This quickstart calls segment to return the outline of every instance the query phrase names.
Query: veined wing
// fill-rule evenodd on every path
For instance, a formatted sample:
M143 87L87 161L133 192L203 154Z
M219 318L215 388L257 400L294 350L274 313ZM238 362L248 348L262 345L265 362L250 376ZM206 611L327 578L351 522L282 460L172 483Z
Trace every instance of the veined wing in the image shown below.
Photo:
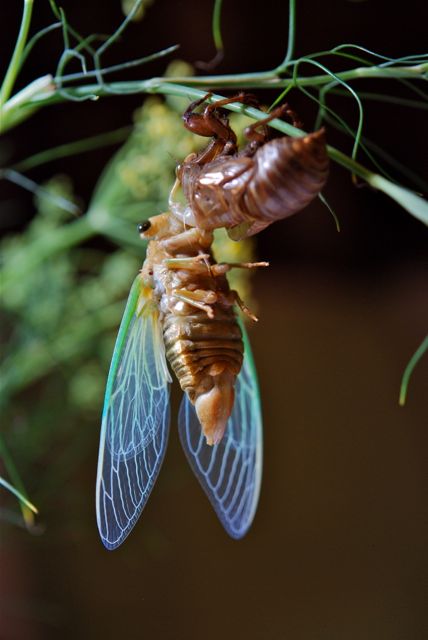
M108 378L103 412L96 487L96 509L98 526L103 544L110 550L120 545L132 529L146 503L160 469L166 448L169 428L169 375L166 362L162 333L157 314L144 291L141 279L138 275L132 287L117 338Z
M179 415L179 431L181 442L189 462L194 472L211 502L222 524L230 536L237 539L243 537L249 529L256 511L260 489L262 470L262 422L258 383L252 355L247 335L242 325L245 348L243 366L236 383L234 408L226 428L225 434L219 444L212 446L206 444L194 407L184 394Z

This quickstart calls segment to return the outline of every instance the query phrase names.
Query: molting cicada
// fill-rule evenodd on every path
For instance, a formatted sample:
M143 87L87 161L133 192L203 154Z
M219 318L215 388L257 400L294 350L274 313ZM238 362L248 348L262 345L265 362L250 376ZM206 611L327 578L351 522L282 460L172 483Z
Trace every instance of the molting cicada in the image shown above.
M268 263L215 263L211 251L213 232L184 226L182 221L168 212L151 218L140 226L141 236L150 240L143 268L134 281L117 338L107 383L102 422L96 489L97 523L103 543L109 550L118 547L131 531L146 503L156 480L166 451L170 418L169 405L169 387L171 380L167 365L167 357L184 393L178 420L180 439L189 462L227 532L234 538L242 538L250 526L256 510L260 488L262 464L262 425L258 383L251 351L243 324L237 321L234 310L235 304L255 320L235 291L229 289L226 274L231 268L254 268Z

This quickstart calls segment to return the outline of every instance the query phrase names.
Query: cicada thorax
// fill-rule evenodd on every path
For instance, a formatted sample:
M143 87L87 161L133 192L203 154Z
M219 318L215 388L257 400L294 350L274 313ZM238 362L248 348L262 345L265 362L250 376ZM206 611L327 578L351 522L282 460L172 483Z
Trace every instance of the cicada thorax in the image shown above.
M152 287L154 299L159 309L167 358L182 388L194 405L208 444L215 444L221 439L233 407L235 382L242 365L243 355L242 334L235 315L234 306L236 295L230 290L225 274L215 272L215 263L211 253L212 234L196 228L184 230L169 213L151 219L152 233L148 228L143 235L154 240L150 242L142 272L143 281Z

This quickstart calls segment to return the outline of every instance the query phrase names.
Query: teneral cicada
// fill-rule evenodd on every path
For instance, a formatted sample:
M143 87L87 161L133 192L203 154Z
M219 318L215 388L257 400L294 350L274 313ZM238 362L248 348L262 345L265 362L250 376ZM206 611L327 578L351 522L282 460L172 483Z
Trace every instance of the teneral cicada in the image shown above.
M262 427L258 385L250 347L242 324L238 323L234 310L235 303L251 315L235 291L229 289L226 274L232 267L251 268L268 263L215 264L211 252L212 232L186 227L176 217L166 213L151 218L140 226L141 236L150 240L143 268L134 281L117 338L107 383L102 422L96 490L97 521L103 543L109 550L118 547L130 532L146 503L158 475L166 450L169 426L169 385L171 381L167 365L167 358L185 393L178 418L180 439L189 462L211 502L223 526L232 537L239 538L246 533L254 517L260 488L262 461Z
M274 222L296 213L307 205L319 194L327 179L329 166L324 129L307 135L296 137L284 136L270 140L267 124L273 119L286 114L291 116L295 125L299 124L292 111L285 105L276 109L263 120L255 123L244 131L249 142L242 150L238 150L236 135L230 126L228 119L221 107L232 102L241 102L251 105L257 104L252 96L244 94L221 100L206 105L202 113L198 113L194 110L206 101L209 95L190 104L183 117L185 126L194 133L212 138L202 153L189 155L178 168L176 184L171 193L170 204L171 211L188 223L207 230L223 227L230 229L231 238L238 239L255 234ZM177 188L182 188L186 202L184 206L176 197Z

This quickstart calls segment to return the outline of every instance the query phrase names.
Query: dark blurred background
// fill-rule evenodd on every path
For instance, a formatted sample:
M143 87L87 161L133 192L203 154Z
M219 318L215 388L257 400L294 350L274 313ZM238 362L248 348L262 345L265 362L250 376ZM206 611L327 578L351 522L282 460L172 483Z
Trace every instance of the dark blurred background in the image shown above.
M37 502L41 512L40 536L1 522L0 639L75 638L246 638L421 640L427 635L426 473L428 364L425 358L414 371L406 407L397 406L402 371L427 330L427 228L387 197L366 187L355 188L347 171L333 165L325 195L341 221L339 235L327 210L317 201L297 216L274 225L257 237L257 254L273 266L254 277L253 291L261 321L250 332L259 374L265 422L265 473L259 510L252 530L242 542L228 540L186 464L172 423L171 441L162 473L140 523L121 549L109 555L102 547L96 529L93 501L98 435L98 417L90 413L82 423L75 421L50 450L49 445L24 479L37 498L37 471L56 463L84 427L86 435L81 458L75 456L72 468ZM404 6L383 1L317 3L311 0L297 3L296 56L323 50L341 43L357 43L389 57L423 52L426 47L426 3L411 1ZM106 98L92 103L68 103L44 109L3 138L1 150L3 165L18 161L43 149L129 124L144 97L136 95ZM107 52L105 65L136 58L179 42L178 57L189 62L211 59L215 53L211 36L211 2L171 2L156 0L141 23L131 24L120 43ZM254 9L241 0L224 3L222 25L226 55L217 73L239 73L273 68L285 56L288 5L268 0ZM426 180L428 166L426 112L379 102L365 102L365 135ZM87 205L96 181L115 149L110 147L48 164L28 173L39 184L57 173L69 175L81 202ZM82 33L110 33L123 17L119 1L79 3L63 1L69 22ZM19 234L35 215L33 196L14 185L1 182L1 233ZM54 34L38 45L20 77L19 89L34 78L53 71L63 48ZM1 64L6 66L19 25L20 2L1 7ZM30 414L41 400L51 406L49 418L60 432L68 410L44 394L40 383L21 398L21 412ZM310 130L316 108L297 90L287 98ZM365 81L357 86L362 90L408 95L396 82ZM48 3L38 0L34 12L34 32L52 21ZM120 75L129 79L163 74L164 61ZM350 154L352 142L333 130L328 130L328 142ZM349 98L337 98L335 106L358 119L356 107ZM109 243L93 241L95 250L110 251ZM268 104L277 94L259 92L260 98ZM393 172L403 185L415 186Z

